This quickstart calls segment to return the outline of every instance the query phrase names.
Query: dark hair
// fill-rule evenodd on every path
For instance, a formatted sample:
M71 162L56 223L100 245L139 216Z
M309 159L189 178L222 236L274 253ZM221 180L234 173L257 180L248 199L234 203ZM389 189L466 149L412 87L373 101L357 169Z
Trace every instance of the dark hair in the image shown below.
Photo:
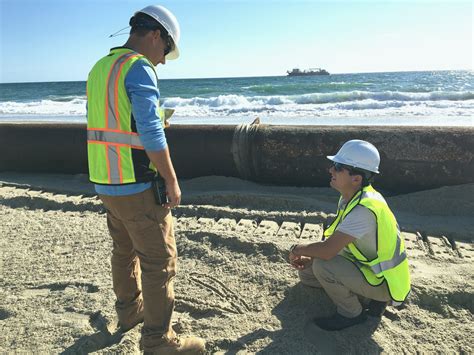
M353 176L356 175L360 175L362 178L362 187L366 187L372 183L375 177L375 173L372 172L367 170L355 168L351 167L351 168L347 170L349 171L349 175Z
M130 35L134 34L142 37L146 35L150 31L154 31L158 29L160 30L160 36L165 39L168 35L168 33L164 27L152 17L144 13L140 12L130 18L129 25L131 26Z

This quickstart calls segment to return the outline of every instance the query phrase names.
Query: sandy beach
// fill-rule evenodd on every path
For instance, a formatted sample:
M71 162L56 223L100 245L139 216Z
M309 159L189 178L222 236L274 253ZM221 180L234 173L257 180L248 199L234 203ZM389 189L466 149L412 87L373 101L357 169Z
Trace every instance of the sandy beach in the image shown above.
M340 332L324 332L311 324L313 316L330 314L336 310L323 291L302 286L286 261L288 247L295 242L316 241L321 237L323 225L333 217L338 195L330 188L302 188L265 186L234 178L203 177L181 181L183 204L174 210L176 235L179 255L179 271L175 282L176 304L173 325L177 333L198 335L206 339L208 353L264 353L268 354L353 353L413 353L418 352L473 353L474 269L473 201L474 184L445 187L433 190L388 197L387 201L394 211L404 235L412 273L412 294L403 310L390 307L380 321L374 318L365 323ZM0 173L0 247L2 251L0 289L0 353L139 353L140 325L125 334L115 332L110 266L111 239L108 234L104 209L84 176Z

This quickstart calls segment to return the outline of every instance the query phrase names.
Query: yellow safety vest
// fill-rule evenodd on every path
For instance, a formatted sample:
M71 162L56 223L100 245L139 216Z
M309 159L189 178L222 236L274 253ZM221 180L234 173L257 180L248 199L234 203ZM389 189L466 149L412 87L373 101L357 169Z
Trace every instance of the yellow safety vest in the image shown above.
M397 222L393 214L382 195L369 185L358 191L352 199L348 202L344 208L338 208L337 215L335 219L325 231L323 235L327 238L333 234L337 227L344 219L357 205L361 205L373 212L376 218L377 230L377 258L370 260L352 243L347 244L352 256L344 256L355 264L362 273L369 284L376 287L386 280L392 300L397 303L405 301L411 289L409 268L403 239L400 233Z
M89 176L91 181L97 184L117 185L149 181L154 177L156 169L150 161L141 142L132 114L131 103L125 88L125 79L128 72L136 61L141 60L154 69L152 63L143 55L126 48L113 48L109 54L98 61L94 66L89 74L87 85L87 135ZM158 106L157 114L163 119L161 111Z

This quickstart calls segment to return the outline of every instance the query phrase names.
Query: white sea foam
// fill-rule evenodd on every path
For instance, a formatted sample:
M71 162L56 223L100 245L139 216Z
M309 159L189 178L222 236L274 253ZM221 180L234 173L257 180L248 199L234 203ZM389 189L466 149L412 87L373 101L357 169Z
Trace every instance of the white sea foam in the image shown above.
M474 107L474 91L452 92L439 92L413 93L390 91L378 92L348 91L333 93L315 93L299 95L248 96L238 95L222 95L211 97L198 97L188 98L172 97L163 99L163 106L176 108L175 118L196 117L209 118L216 117L261 116L259 117L294 119L305 117L354 117L365 118L388 117L464 117L462 122L469 125L473 125ZM56 117L60 116L77 117L86 116L86 101L84 97L72 97L67 100L45 100L26 102L16 102L10 101L0 102L0 118L29 116Z
M45 100L26 102L14 102L12 101L0 102L0 115L54 115L69 116L86 115L86 99L73 98L71 101L61 101Z
M227 116L256 113L276 117L280 116L289 117L330 117L348 117L395 116L459 116L472 117L474 110L474 92L448 92L440 93L436 92L424 93L375 92L350 91L352 92L326 93L320 93L288 96L259 96L247 97L235 95L229 95L207 98L171 98L164 100L164 107L176 107L176 117L183 117L189 116L196 117L203 116L208 117Z

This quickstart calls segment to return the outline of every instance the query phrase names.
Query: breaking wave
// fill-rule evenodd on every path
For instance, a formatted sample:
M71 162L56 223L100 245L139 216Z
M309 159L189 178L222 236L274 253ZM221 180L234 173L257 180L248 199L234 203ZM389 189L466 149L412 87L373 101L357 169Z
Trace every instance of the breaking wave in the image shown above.
M361 91L344 91L329 93L311 93L296 95L249 96L239 95L223 95L208 97L194 97L190 98L172 97L162 99L162 106L176 108L175 117L220 117L258 114L263 116L276 117L363 117L395 115L400 116L471 116L474 109L474 91L430 92L410 92L388 91L379 92ZM70 117L86 115L86 100L84 96L67 96L26 102L6 101L0 103L0 117L33 116L66 116Z

